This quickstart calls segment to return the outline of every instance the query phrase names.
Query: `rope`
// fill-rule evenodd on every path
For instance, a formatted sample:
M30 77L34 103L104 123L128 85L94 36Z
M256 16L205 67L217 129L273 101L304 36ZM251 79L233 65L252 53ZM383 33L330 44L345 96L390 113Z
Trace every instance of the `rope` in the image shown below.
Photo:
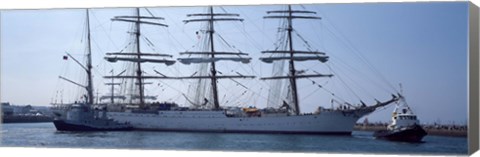
M345 45L350 49L355 52L354 54L358 56L362 62L363 61L370 69L371 70L378 75L384 83L388 85L392 90L398 93L398 90L383 76L368 60L355 46L353 46L352 42L347 38L346 37L342 32L337 29L335 25L331 22L328 23L341 35L341 36L345 41L346 39L346 43ZM326 20L324 21L329 21L328 18L323 18ZM320 10L319 12L321 12Z
M306 46L307 50L312 51L312 48L308 42L308 41L305 40L298 32L293 30L293 31L304 43L307 47Z
M353 91L349 86L346 86L346 84L343 79L339 76L337 74L337 78L339 78L339 79L351 93L354 94L355 97L357 97L357 99L361 100L359 96L354 92ZM327 63L327 67L332 71L332 73L336 75L336 71L335 73Z

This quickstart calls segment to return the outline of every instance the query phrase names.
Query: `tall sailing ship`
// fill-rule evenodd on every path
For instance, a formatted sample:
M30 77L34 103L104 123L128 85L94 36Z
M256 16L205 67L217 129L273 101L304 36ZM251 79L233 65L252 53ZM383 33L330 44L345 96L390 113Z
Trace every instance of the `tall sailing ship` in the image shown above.
M254 107L244 108L227 107L220 104L217 84L218 80L234 81L238 79L252 79L256 77L241 74L233 75L225 75L216 70L222 61L234 62L249 64L251 60L248 53L224 51L217 50L214 44L215 23L231 21L243 21L239 14L214 12L214 7L209 7L207 13L188 14L189 19L183 21L186 23L201 22L207 25L205 44L203 51L191 51L179 53L188 57L175 60L171 59L173 55L153 53L142 53L140 46L141 24L168 27L162 23L147 20L160 20L164 18L149 16L141 16L138 8L135 16L116 16L112 20L117 21L130 22L134 24L135 52L125 52L107 53L106 60L112 62L122 61L132 63L135 70L131 74L106 76L105 79L132 79L134 92L128 94L131 99L129 103L121 105L109 104L111 106L122 106L108 112L107 116L121 123L127 123L140 130L179 131L210 132L278 133L329 134L350 134L357 120L381 107L388 105L399 100L400 95L392 95L392 99L382 102L378 101L373 105L369 106L364 104L356 106L326 109L319 106L315 113L302 113L302 106L298 91L297 82L307 78L332 78L332 74L306 74L295 69L295 63L300 62L312 61L327 62L329 57L323 52L300 50L294 49L294 42L292 38L294 19L319 20L321 17L314 16L316 12L304 10L293 10L290 5L284 10L267 11L266 19L282 19L286 21L286 28L283 28L286 38L283 42L287 49L279 49L262 51L263 54L270 54L270 56L259 58L263 62L267 63L288 62L288 74L260 78L264 80L276 81L283 80L288 80L288 99L277 101L279 108L272 108L258 109ZM176 103L165 102L161 103L152 103L144 99L149 98L144 91L145 80L151 79L174 80L196 80L200 83L209 83L205 86L197 86L196 92L208 93L208 98L197 97L197 103L192 103L191 107L181 107ZM197 64L208 70L189 76L167 76L155 70L158 75L149 76L144 74L142 70L142 64L147 63L165 64L167 68L177 62L187 65ZM198 103L199 98L203 103Z

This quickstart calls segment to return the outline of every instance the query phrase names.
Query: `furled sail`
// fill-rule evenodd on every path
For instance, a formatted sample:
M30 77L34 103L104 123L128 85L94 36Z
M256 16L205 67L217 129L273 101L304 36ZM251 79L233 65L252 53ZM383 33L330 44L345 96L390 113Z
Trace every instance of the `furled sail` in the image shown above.
M327 53L315 51L301 51L295 50L294 53L297 54L313 54L320 55L324 55ZM289 54L292 52L290 51L274 50L270 50L268 51L263 51L260 53L266 53L281 54Z
M157 96L152 96L144 95L143 98L145 99L156 100L157 98ZM139 95L135 95L131 98L135 99L139 99L141 97Z
M312 74L308 75L303 75L287 76L280 76L268 77L264 77L260 78L263 80L274 79L283 79L298 78L302 78L319 77L331 77L334 75L330 74Z
M240 62L246 64L250 63L251 58L239 58L229 57L225 57L219 58L221 57L217 57L215 58L178 58L178 61L184 64L199 63L208 63L220 61L231 61Z
M167 54L151 53L142 53L138 54L140 53L126 52L112 52L110 53L106 53L106 55L120 55L135 56L151 56L166 57L170 57L170 58L174 56Z
M100 100L111 99L112 98L116 99L120 99L124 100L127 98L124 96L112 96L114 97L110 96L102 96L101 95Z
M146 62L157 63L163 63L168 66L172 65L176 62L174 60L160 59L156 59L138 58L132 58L114 57L104 57L107 61L111 62L124 61L135 62L142 63Z
M211 54L218 55L236 55L240 56L241 55L245 56L249 55L247 53L237 52L220 52L216 51L218 52L182 52L179 54L184 55L193 55L191 54L200 55L213 55Z
M260 58L260 60L266 63L272 63L273 61L282 60L286 60L303 61L318 60L323 63L324 63L329 60L327 59L330 57L326 56L295 56L291 57L270 57Z

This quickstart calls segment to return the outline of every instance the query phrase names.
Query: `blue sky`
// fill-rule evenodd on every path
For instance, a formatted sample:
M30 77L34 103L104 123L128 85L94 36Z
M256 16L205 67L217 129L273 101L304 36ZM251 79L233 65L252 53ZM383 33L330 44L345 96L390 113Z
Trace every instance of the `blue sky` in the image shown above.
M315 11L324 19L317 21L294 20L297 31L316 49L326 52L330 57L328 64L312 63L300 63L297 67L321 72L339 74L331 79L321 79L315 80L346 101L358 103L360 99L370 104L374 103L374 99L385 100L390 98L390 94L399 89L398 84L402 83L405 95L409 104L419 116L422 122L465 123L467 118L467 2L441 2L439 3L377 3L355 4L327 4L294 6L295 9L306 9ZM66 51L81 59L84 48L85 40L81 41L83 29L85 9L53 9L51 10L19 10L1 11L1 99L15 104L46 105L56 100L72 101L78 98L79 89L75 86L58 79L59 75L81 82L79 68L72 60L64 61L62 57ZM216 26L217 32L235 47L250 54L254 61L248 65L240 65L221 62L220 71L227 73L232 69L243 74L270 76L271 66L257 61L261 50L272 49L278 20L264 20L265 11L279 9L284 6L270 5L268 6L225 6L224 9L232 13L238 13L246 20L242 23L226 23ZM129 24L109 21L111 17L121 15L130 15L134 12L130 7L117 9L91 9L91 20L96 87L100 95L108 93L108 88L101 85L109 80L100 79L102 75L108 75L112 68L118 72L122 70L121 64L106 63L102 58L106 52L119 51L127 44ZM198 42L195 32L199 30L200 24L183 24L186 14L206 11L201 7L161 7L149 9L157 16L165 17L169 28L142 27L143 32L155 45L156 50L179 57L178 52L189 50ZM240 95L245 89L229 81L220 81L220 102L264 107L268 83L257 80L239 80L249 89L246 95ZM155 80L156 87L147 87L147 92L165 101L185 102L181 94L187 92L189 81L177 81ZM302 109L306 112L312 112L318 105L329 107L331 98L326 91L311 86L311 81L303 80L298 83L302 90L300 94ZM153 74L153 69L160 70L167 75L190 75L195 72L191 67L179 64L166 68L162 65L148 64L145 68L147 73ZM393 107L388 107L369 116L370 121L388 121ZM374 73L359 57L364 56L381 74ZM343 80L356 94L351 93L339 79ZM146 45L142 45L144 52L154 51ZM296 43L295 47L299 49L305 48L302 43ZM60 90L64 91L61 99L56 92ZM216 8L218 12L223 12L222 8ZM301 40L295 36L294 41ZM218 44L220 49L225 48Z

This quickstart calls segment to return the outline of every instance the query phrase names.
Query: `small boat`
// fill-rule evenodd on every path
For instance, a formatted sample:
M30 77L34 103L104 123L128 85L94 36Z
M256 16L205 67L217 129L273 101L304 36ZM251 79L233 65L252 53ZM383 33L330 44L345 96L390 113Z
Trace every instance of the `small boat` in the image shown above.
M419 125L419 121L416 115L415 115L407 104L403 96L400 96L400 103L397 104L392 115L392 124L388 125L387 130L376 131L373 136L379 139L383 139L392 141L415 142L422 142L422 138L427 135L427 132Z
M69 109L66 111L66 115L65 119L55 119L53 122L57 130L62 131L126 131L134 129L130 124L126 123L119 123L111 119L107 118L105 109L101 109L97 108L92 109L89 105L81 103L83 104L77 104L71 105Z

